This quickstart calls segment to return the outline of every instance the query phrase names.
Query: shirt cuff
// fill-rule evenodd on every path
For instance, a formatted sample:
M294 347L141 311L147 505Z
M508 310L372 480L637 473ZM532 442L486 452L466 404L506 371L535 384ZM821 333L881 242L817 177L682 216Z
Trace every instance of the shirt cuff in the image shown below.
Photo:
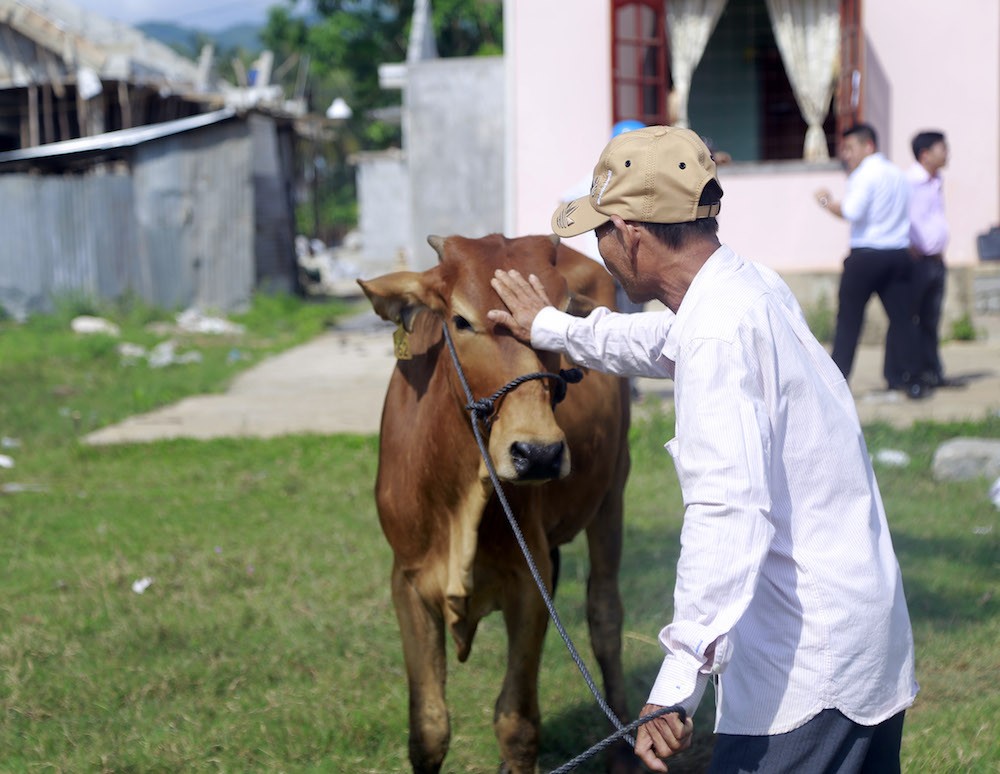
M669 653L664 659L657 677L650 692L647 703L665 707L676 705L682 706L689 717L693 716L702 698L709 681L709 675L699 671L699 664L692 659L687 665L683 659Z
M531 333L531 345L536 349L557 352L565 352L567 333L573 317L551 306L546 306L536 316L532 324Z

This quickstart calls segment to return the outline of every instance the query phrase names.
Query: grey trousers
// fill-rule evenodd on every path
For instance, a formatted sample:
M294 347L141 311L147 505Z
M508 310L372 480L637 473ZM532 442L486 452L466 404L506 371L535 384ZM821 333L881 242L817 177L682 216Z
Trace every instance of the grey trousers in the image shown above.
M801 727L788 733L769 736L753 736L717 734L709 774L871 774L900 774L899 756L904 715L904 711L875 726L863 726L850 720L836 709L825 710Z

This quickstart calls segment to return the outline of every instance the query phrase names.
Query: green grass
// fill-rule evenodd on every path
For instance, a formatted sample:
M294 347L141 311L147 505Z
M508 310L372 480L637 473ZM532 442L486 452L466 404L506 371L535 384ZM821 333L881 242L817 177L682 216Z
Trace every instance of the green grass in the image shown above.
M814 303L808 306L804 310L808 326L818 341L825 343L832 343L834 334L836 321L836 313L826 293L824 291Z
M951 326L951 339L958 341L974 341L977 337L977 332L970 316L966 314L952 321Z
M0 322L0 436L20 438L21 448L0 450L16 458L14 470L0 470L0 481L34 484L43 490L0 496L0 772L406 772L406 685L388 583L391 555L380 533L372 497L378 439L358 436L297 436L267 440L180 441L92 448L77 443L80 434L132 412L197 390L220 391L236 370L316 332L344 309L265 299L247 319L248 333L241 341L198 341L204 362L143 373L143 366L122 367L105 346L64 333L66 320L40 319L23 326ZM986 495L989 482L935 483L929 473L934 448L954 435L1000 436L1000 419L973 424L867 428L870 449L903 449L913 458L909 468L878 468L913 620L922 693L907 717L902 754L906 772L996 772L1000 754L996 721L1000 714L997 583L1000 548L997 512ZM653 414L633 428L622 587L626 608L625 662L633 706L638 709L659 666L656 632L668 618L682 509L675 475L662 443L672 435L672 417ZM448 693L454 734L445 772L493 772L498 760L490 722L503 667L504 639L498 615L484 620L468 663L459 666L450 649ZM609 732L558 636L551 630L545 649L541 687L543 730L542 771L558 766ZM564 550L557 607L572 637L594 672L583 615L586 557L581 539ZM674 773L702 771L711 749L712 691L696 715L696 747L670 763ZM126 324L125 340L149 335L140 324ZM144 594L131 591L134 580L153 578ZM234 346L253 358L229 363Z
M0 321L0 433L9 437L22 437L34 447L70 442L89 431L193 394L223 391L234 376L269 354L305 341L351 309L345 302L305 303L289 295L258 295L247 312L229 318L247 328L240 336L169 332L162 329L173 321L170 315L140 306L102 309L65 301L56 315L32 317L22 326L8 320ZM178 353L199 352L203 362L155 369L141 360L131 365L118 354L119 343L126 342L149 349L168 339L176 340ZM120 339L105 335L76 335L70 329L71 318L82 313L102 313L122 327Z

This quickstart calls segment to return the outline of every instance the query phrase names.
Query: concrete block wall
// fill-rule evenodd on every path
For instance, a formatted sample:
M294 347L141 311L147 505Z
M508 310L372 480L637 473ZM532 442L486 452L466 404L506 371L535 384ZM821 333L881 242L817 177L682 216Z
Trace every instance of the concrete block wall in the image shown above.
M967 316L975 327L977 319L986 316L1000 316L1000 263L993 265L985 262L972 266L949 267L940 330L942 340L950 339L953 322ZM835 321L840 274L832 272L812 272L808 273L783 273L783 278L795 295L809 319L821 309L827 310L831 316L831 324ZM864 325L860 343L867 345L884 344L888 321L878 297L873 295L866 308Z
M352 159L356 165L361 252L357 259L361 277L366 279L410 265L411 209L410 205L408 171L405 156L398 148L384 151L360 153Z
M504 230L504 66L502 57L433 59L413 64L409 67L404 106L404 147L408 169L412 224L410 238L412 268L422 270L437 264L437 255L425 240L429 234L477 237Z

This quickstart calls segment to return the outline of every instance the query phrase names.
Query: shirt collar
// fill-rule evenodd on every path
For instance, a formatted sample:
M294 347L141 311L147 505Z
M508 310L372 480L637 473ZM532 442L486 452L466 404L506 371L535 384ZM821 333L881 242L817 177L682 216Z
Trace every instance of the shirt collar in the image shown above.
M679 307L673 324L668 332L662 352L668 358L676 364L685 327L700 301L727 276L738 270L744 261L726 245L721 246L713 253L697 273L683 298Z
M924 185L930 183L934 185L941 185L941 175L931 175L922 164L918 162L914 162L909 171L909 178L910 182L916 185Z
M910 178L913 182L922 183L929 181L933 178L923 166L918 162L914 162L910 169L909 174Z
M852 178L856 175L860 174L862 170L874 164L874 165L878 166L881 161L885 159L884 155L879 151L875 151L862 159L856 168L852 171L848 177Z

